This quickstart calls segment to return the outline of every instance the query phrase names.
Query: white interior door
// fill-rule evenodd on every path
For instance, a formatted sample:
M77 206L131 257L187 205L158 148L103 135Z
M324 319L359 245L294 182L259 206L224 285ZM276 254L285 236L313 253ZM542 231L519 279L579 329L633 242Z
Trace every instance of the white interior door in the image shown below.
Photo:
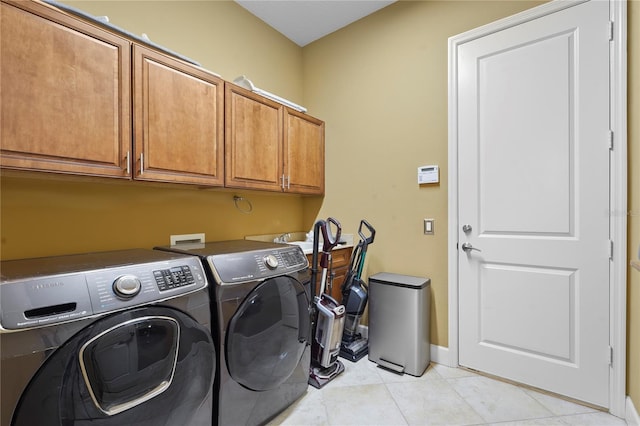
M609 34L609 2L591 0L462 44L458 48L458 142L459 304L459 364L601 406L609 407L609 247Z

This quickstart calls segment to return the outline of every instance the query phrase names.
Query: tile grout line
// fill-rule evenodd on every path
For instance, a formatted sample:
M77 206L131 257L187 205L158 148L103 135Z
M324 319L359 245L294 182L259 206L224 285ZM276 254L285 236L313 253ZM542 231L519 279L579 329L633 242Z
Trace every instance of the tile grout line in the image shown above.
M477 425L487 425L492 424L488 420L471 405L464 396L460 394L456 388L450 383L452 382L450 381L477 377L475 376L467 376L463 377L444 379L447 383L459 398L477 415L485 422Z
M410 424L409 420L408 419L400 406L394 397L393 394L388 387L388 383L384 382L383 383L386 391L389 395L392 400L400 413L406 425L409 426Z

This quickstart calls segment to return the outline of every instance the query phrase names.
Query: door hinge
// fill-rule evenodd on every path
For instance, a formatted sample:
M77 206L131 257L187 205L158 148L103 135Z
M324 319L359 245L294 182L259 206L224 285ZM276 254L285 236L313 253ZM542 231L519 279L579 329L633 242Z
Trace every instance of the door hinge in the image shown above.
M608 350L609 366L613 366L613 349L610 345L608 348Z
M614 23L613 21L609 21L608 26L608 31L609 41L613 41L614 39Z
M609 137L608 135L609 143L609 149L612 150L614 149L614 132L611 130L609 130Z
M612 260L613 260L614 244L612 240L609 240L608 250L609 252L609 259Z

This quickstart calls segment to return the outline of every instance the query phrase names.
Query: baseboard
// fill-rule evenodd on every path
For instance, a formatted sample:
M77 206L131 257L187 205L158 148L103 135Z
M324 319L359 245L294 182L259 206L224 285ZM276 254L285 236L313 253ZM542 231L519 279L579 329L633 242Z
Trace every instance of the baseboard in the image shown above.
M629 396L626 396L625 418L627 425L632 426L640 426L640 416L637 411L635 407L633 402Z
M430 361L433 362L451 367L457 367L457 365L450 365L449 352L449 348L431 344L430 347ZM364 338L368 338L368 326L364 325L358 325L357 332L361 334Z
M447 366L452 367L458 367L450 365L449 354L449 348L432 344L430 347L430 358L431 362L433 362Z

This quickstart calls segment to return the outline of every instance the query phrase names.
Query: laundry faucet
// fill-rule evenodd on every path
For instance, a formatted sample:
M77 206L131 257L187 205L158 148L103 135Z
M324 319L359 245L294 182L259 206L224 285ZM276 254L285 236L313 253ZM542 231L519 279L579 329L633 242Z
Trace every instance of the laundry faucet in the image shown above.
M290 241L291 235L290 233L284 233L282 234L276 238L274 240L275 243L286 243Z

